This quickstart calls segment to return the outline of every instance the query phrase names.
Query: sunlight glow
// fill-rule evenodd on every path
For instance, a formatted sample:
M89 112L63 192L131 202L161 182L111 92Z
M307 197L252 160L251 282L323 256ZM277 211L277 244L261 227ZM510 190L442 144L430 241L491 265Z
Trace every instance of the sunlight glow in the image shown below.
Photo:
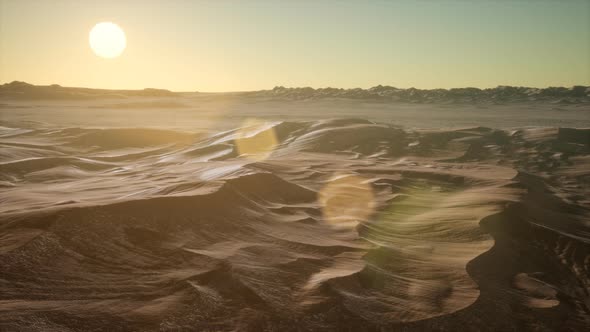
M90 46L96 55L106 58L114 58L120 56L126 47L126 37L124 32L117 24L110 22L103 22L95 25L89 33L89 40Z

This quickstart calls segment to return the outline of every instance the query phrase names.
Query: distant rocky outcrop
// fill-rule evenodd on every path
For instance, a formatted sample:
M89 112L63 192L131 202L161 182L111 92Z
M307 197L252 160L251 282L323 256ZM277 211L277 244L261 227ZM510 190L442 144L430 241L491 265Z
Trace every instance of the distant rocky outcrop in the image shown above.
M314 89L309 87L299 88L289 88L278 86L271 90L252 92L253 95L277 98L300 99L342 98L421 103L499 103L518 102L539 101L569 104L574 103L585 103L590 102L590 87L585 86L537 88L523 87L501 86L494 88L482 89L470 87L464 88L423 90L414 88L402 89L379 85L368 89L362 89L358 88L352 89L324 88Z
M171 97L177 94L168 90L147 88L142 90L119 90L97 89L70 87L63 87L56 84L45 86L40 86L18 81L13 82L0 85L0 98L11 99L82 99L105 98L120 98L136 96L153 97Z

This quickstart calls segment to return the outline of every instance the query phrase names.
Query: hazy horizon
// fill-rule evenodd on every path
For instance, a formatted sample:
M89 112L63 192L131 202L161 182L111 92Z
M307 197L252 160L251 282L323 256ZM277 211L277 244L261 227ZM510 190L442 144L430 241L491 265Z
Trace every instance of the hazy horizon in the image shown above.
M446 88L431 88L423 89L412 86L408 87L401 87L384 84L378 84L367 87L360 87L344 88L336 86L322 86L318 87L310 86L291 86L279 85L253 90L237 90L215 91L183 90L174 90L166 87L154 86L149 86L133 88L107 88L80 86L67 86L56 82L47 84L37 84L26 81L18 80L14 80L12 81L0 82L0 86L17 82L33 85L31 86L59 86L63 88L106 90L120 91L131 90L129 91L150 89L165 90L176 93L189 93L193 92L206 93L224 93L247 92L252 92L270 90L279 87L291 89L311 88L315 90L328 88L349 90L358 88L366 90L379 86L386 86L399 89L437 90L467 89L474 88L482 90L491 89L507 86L512 87L537 89L554 88L572 88L576 86L582 86L586 87L588 85L575 85L565 86L549 85L545 87L533 86L522 86L500 85L489 87L466 86Z
M374 2L370 3L354 2L291 3L287 2L166 2L148 1L138 8L131 2L106 1L92 4L69 1L0 1L0 82L10 82L16 80L38 85L59 84L63 86L114 89L164 88L175 91L198 91L209 92L262 90L276 86L307 87L367 88L379 85L422 89L474 87L487 88L505 85L535 87L590 85L590 2L574 0L564 2L542 1L498 2L474 1ZM127 46L119 58L105 59L94 55L88 44L88 33L94 25L104 21L117 23L127 35Z

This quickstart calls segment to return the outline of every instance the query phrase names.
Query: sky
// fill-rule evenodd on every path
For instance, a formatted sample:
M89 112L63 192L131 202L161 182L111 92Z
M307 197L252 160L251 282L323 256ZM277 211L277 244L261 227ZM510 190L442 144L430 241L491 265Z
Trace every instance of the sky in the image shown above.
M405 88L493 87L503 85L542 87L555 86L590 85L590 0L510 0L318 1L307 0L295 1L179 1L130 1L0 0L0 84L17 80L40 85L51 84L116 89L164 88L177 91L236 91L269 89L275 86L365 88L381 84ZM89 32L95 24L104 21L115 22L126 32L127 46L123 54L115 59L99 58L89 47Z

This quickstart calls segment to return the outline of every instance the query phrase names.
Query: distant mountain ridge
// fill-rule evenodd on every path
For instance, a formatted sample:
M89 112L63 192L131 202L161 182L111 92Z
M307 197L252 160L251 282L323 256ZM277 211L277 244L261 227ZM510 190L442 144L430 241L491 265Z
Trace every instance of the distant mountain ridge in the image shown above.
M316 89L310 88L287 88L279 86L271 90L254 92L253 94L271 97L294 99L344 98L421 103L428 103L455 102L459 103L484 102L495 103L537 101L545 101L563 103L585 103L590 102L590 87L585 86L537 88L504 86L494 88L482 89L472 87L448 89L434 89L426 90L413 88L403 89L381 85L366 89L347 89L325 88Z
M447 89L419 89L413 88L403 89L379 85L368 89L314 88L309 87L291 88L278 86L270 90L266 90L242 92L233 92L232 95L257 98L287 100L313 100L331 98L354 99L360 100L390 102L429 103L487 103L546 102L567 104L590 103L590 87L585 86L536 88L524 87L500 86L493 88L481 89L472 87ZM148 88L141 90L117 90L65 87L56 84L47 86L32 85L24 82L16 81L0 85L0 99L83 99L106 98L149 97L163 97L196 96L199 92L173 92L168 90Z

